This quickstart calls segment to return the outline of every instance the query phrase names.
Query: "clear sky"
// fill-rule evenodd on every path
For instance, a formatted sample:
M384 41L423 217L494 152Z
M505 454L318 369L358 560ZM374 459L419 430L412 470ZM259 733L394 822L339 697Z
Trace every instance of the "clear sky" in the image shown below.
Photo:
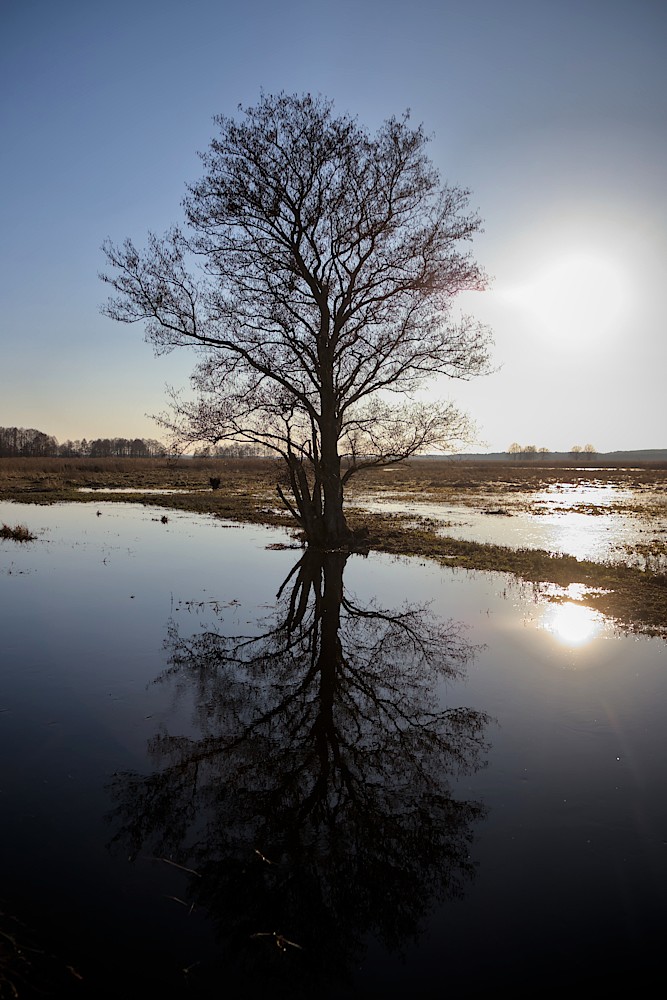
M214 133L213 116L256 101L261 90L322 93L371 129L407 108L433 138L429 151L444 180L469 188L486 227L475 243L476 256L493 279L492 291L469 295L461 307L494 327L496 373L469 384L448 381L436 389L468 411L478 424L481 450L505 450L513 441L561 450L590 442L599 450L667 447L667 335L664 304L667 281L667 8L666 0L475 0L181 0L1 0L0 5L0 304L0 426L36 427L60 439L120 436L161 437L161 430L146 416L165 408L164 384L185 385L195 359L187 350L156 359L138 327L116 324L98 313L107 291L96 276L104 265L100 247L103 239L143 241L149 228L159 233L180 220L185 185L201 176L197 151L205 149Z

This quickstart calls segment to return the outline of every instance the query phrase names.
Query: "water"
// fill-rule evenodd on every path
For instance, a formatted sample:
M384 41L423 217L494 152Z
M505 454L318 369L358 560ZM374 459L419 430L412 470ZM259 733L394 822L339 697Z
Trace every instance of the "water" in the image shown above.
M555 483L543 490L529 493L477 494L474 505L430 502L427 493L420 502L406 503L404 498L394 497L386 490L380 500L376 495L355 497L355 504L370 511L413 515L432 520L437 531L454 538L513 547L537 548L586 560L632 563L644 568L645 560L639 551L657 541L664 548L667 532L667 505L663 492L645 488L639 491L593 480L587 483ZM667 570L667 556L659 553L651 556L651 568L663 572Z
M122 487L101 487L79 487L76 492L84 494L95 494L104 497L109 495L122 494L153 495L179 495L208 492L207 490L202 490L170 488L144 488Z
M0 541L2 804L2 910L23 920L23 933L43 953L21 972L49 995L176 995L371 996L435 995L450 986L465 993L500 986L647 984L662 965L667 865L666 643L620 635L602 618L574 605L550 606L501 575L468 573L390 557L333 557L325 567L303 561L277 595L302 553L265 547L289 539L277 529L233 525L211 518L151 508L104 503L47 507L0 504L0 521L27 524L39 537L29 545Z

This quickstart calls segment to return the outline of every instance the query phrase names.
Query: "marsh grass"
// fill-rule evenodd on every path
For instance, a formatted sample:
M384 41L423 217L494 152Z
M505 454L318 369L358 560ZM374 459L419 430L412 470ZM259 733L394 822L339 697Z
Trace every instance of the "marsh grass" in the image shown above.
M645 570L651 572L661 573L667 565L667 538L655 538L649 542L645 542L633 544L624 544L618 547L625 555L627 561L639 566Z
M35 540L37 536L32 533L25 525L19 524L13 527L3 523L0 529L0 538L13 540L17 542L27 542Z
M223 489L228 492L261 490L275 496L275 483L280 470L277 462L269 460L162 459L72 459L0 458L0 499L49 503L67 499L90 501L90 494L79 494L79 489L179 489L205 491L211 495L210 477L221 477Z

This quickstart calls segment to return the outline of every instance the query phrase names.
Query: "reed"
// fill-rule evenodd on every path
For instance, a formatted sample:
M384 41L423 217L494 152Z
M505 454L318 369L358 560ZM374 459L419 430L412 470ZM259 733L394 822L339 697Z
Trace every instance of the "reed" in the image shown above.
M18 524L13 527L3 523L0 529L0 538L5 539L10 539L17 542L27 542L35 540L37 536L30 532L26 525Z

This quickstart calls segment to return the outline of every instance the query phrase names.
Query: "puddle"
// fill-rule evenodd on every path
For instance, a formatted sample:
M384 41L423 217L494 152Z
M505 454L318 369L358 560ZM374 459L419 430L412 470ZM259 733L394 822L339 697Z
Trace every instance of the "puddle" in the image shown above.
M75 492L86 494L110 494L108 495L119 494L156 495L180 495L194 493L210 492L210 490L182 489L174 488L156 488L152 489L144 488L112 487L78 487Z

